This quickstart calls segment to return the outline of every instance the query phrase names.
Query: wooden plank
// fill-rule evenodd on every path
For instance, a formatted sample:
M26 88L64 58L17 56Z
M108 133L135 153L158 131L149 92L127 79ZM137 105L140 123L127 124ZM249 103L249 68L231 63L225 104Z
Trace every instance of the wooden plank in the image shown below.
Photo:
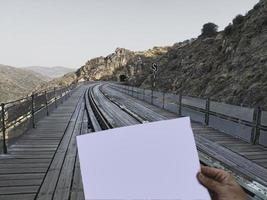
M257 155L246 155L247 158L251 160L261 159L265 159L266 158L267 160L267 154L259 154Z
M10 168L2 169L1 167L0 172L0 174L17 174L32 173L45 173L47 169L48 168Z
M16 148L18 146L13 147L15 148L10 149L9 148L9 152L54 152L56 149L56 147L44 148L40 148L42 147L38 148L26 148L24 147L20 148Z
M61 167L63 162L64 154L63 152L57 152L47 173L38 193L38 195L37 199L52 199L53 193L56 186Z
M27 144L29 145L25 144L17 144L15 145L11 145L11 146L10 150L14 148L14 149L21 148L55 148L56 150L57 146L58 145L48 144Z
M233 151L243 155L242 153L245 152L257 152L262 150L258 150L242 147L240 147L236 146L238 147L233 146L229 146L229 144L227 144L223 145L227 148L232 150Z
M78 122L78 117L80 114L82 106L78 104L71 120L68 128L62 140L53 160L44 180L37 195L37 199L40 200L52 199L54 194L55 189L56 189L59 178L64 161L68 147L70 143L74 131L78 124L76 126L77 120Z
M32 164L37 163L39 164L44 163L48 163L52 160L48 159L14 159L13 158L9 159L1 160L0 163L4 165L7 164Z
M239 154L245 155L243 156L256 155L267 155L267 151L262 151L252 152L248 151L250 152L242 152Z
M35 194L17 194L13 195L0 195L0 199L3 200L34 200Z
M56 200L69 199L71 186L73 175L76 157L77 152L76 141L76 136L80 134L82 126L82 122L83 116L85 112L83 110L79 116L74 128L72 136L66 155L62 169L59 178L54 194L54 198L52 199ZM81 105L84 106L84 104Z
M45 159L51 159L52 157L52 155L14 155L10 154L9 156L8 154L8 158L21 159L36 159L40 158Z
M18 156L22 155L26 155L30 156L33 155L31 156L40 155L53 156L54 154L54 152L52 151L14 151L16 152L12 151L8 154L11 156L14 155Z
M74 176L71 189L71 193L70 200L84 200L85 198L83 188L81 173L80 168L79 158L77 155L75 166Z
M85 198L83 188L81 173L80 166L79 157L77 152L76 156L74 173L72 182L71 187L71 189L70 200L84 200ZM89 115L85 114L84 115L80 134L86 134L90 131L91 133L92 129L89 129L88 131L88 124L89 126L88 119L89 121L88 116Z
M36 193L39 187L40 186L13 186L9 187L0 187L0 193L1 195L14 194L23 194L32 193Z
M4 187L17 186L40 186L40 185L42 181L42 179L23 179L21 180L0 180L0 187Z
M33 163L19 163L19 164L17 163L13 164L15 163L9 164L4 164L0 163L0 170L6 169L21 168L47 168L49 166L49 162L45 163L34 163L34 166Z
M1 181L10 180L21 180L36 179L41 179L43 178L45 174L43 173L32 173L34 174L30 173L25 173L23 174L2 174L0 175L0 179Z

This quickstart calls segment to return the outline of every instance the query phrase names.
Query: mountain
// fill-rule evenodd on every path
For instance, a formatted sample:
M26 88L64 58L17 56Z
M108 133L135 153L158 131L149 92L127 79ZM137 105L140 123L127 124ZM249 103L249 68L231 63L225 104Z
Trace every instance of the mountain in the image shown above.
M50 78L50 80L55 79L53 78L58 78L68 73L73 72L74 72L74 69L72 69L64 67L57 66L55 67L49 67L35 66L31 66L29 67L25 67L25 69L30 70L37 73L41 74Z
M157 64L159 69L156 80L156 88L160 90L176 92L181 92L185 95L207 98L228 103L253 107L260 106L267 108L267 4L267 0L262 0L257 4L245 16L239 15L234 18L233 22L222 31L209 36L201 35L197 38L174 44L172 47L156 47L147 51L139 52L134 52L123 48L119 48L113 53L105 57L100 57L92 59L74 73L72 77L77 77L72 81L87 80L115 80L119 81L121 77L125 78L129 84L146 88L151 87L152 72L151 67L153 63Z
M37 89L39 91L50 90L54 88L55 87L63 87L69 85L73 83L76 83L78 80L78 78L76 74L77 73L71 72L67 74L66 74L63 76L59 78L56 78L50 81L44 83L38 86Z
M45 83L47 78L41 75L28 70L22 69L0 64L0 102L4 102L11 101L21 98L34 91L40 84L44 84Z

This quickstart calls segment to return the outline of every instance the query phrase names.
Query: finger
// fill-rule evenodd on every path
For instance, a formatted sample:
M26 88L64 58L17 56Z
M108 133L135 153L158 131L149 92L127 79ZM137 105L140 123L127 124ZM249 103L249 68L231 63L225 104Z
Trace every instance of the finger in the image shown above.
M201 172L205 175L211 178L222 178L228 176L228 173L227 172L223 170L210 167L204 166L201 167Z
M201 184L205 186L208 189L212 191L217 191L218 186L218 182L217 182L210 178L206 176L202 173L200 173L202 172L198 173L197 177Z

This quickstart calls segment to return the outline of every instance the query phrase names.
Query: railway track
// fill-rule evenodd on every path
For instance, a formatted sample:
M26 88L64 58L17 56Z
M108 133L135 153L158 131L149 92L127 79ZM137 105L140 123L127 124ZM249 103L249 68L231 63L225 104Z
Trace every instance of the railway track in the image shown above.
M93 86L91 87L90 87L86 93L87 93L86 96L89 100L90 107L91 107L94 114L102 130L104 130L109 129L114 127L110 124L110 123L105 117L104 115L99 108L96 103L96 101L93 94L93 88L94 86ZM86 103L87 111L89 106L88 104L87 104ZM94 119L93 119L94 121L96 120Z
M103 84L95 84L88 89L85 95L86 103L86 109L89 114L90 123L93 127L95 126L91 124L98 124L96 129L94 128L95 131L102 130L124 126L133 125L132 121L136 122L133 124L144 123L154 120L150 120L134 111L134 110L120 103L113 98L105 92ZM242 186L252 199L267 199L267 193L266 186L256 180L254 180L244 174L239 173L231 168L231 166L221 162L206 152L199 145L198 147L200 160L202 164L219 168L223 169L232 173L241 186ZM123 120L118 124L110 121L111 115L110 117L108 111L111 108L116 110L115 114L118 116L122 115L126 116L127 115L130 120ZM100 98L96 98L97 95ZM102 107L101 109L100 104ZM116 107L117 109L113 108Z

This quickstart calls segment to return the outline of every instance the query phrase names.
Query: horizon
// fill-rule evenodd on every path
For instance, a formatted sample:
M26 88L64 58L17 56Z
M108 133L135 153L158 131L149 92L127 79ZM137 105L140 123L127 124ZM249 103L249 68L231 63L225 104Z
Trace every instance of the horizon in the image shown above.
M0 22L5 32L2 32L0 51L0 64L16 67L29 67L33 66L44 67L65 67L73 69L77 69L83 65L89 60L96 57L109 55L118 47L128 49L134 51L144 51L152 48L156 46L171 46L176 43L199 36L203 24L209 22L214 22L219 26L219 30L223 30L232 20L236 15L241 14L245 15L247 11L251 10L258 0L226 0L222 2L218 0L205 0L201 2L168 0L163 3L150 0L143 1L139 0L133 2L118 0L113 2L99 1L94 0L86 1L81 0L77 1L53 1L37 2L33 0L29 0L22 2L15 0L11 2L0 2Z

